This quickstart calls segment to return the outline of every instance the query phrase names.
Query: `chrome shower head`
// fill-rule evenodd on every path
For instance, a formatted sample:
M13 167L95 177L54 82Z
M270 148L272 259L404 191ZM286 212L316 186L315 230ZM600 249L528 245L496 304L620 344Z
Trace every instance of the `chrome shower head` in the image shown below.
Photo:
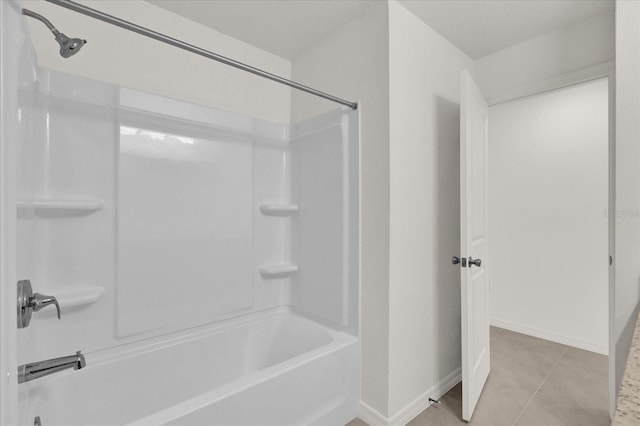
M50 21L42 16L28 9L22 9L22 14L36 19L44 23L54 35L55 39L60 44L60 55L65 58L69 58L78 52L87 41L83 39L75 38L70 38L56 29Z
M55 36L55 40L59 43L60 47L60 55L65 58L69 58L78 52L87 42L86 40L77 38L69 38L64 34L59 32Z

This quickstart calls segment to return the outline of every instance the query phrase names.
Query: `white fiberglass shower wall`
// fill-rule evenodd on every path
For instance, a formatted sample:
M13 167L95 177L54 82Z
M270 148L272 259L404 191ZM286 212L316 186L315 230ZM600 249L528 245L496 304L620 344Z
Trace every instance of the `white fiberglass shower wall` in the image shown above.
M16 372L17 366L83 351L88 365L79 371L69 370L17 385L9 379L3 399L6 420L32 425L37 415L45 425L204 424L245 425L344 424L357 415L359 396L358 112L340 109L294 125L272 123L36 67L28 38L23 31L23 46L3 44L2 71L20 68L20 73L5 74L2 88L16 94L14 111L3 109L3 136L13 129L14 138L2 138L3 151L12 156L14 169L3 167L3 218L16 219L2 224L15 230L16 261L3 270L3 297L18 280L30 279L34 291L58 297L62 320L56 318L54 306L34 313L29 327L3 333L3 368ZM21 28L19 9L13 2L2 6L2 28ZM15 326L15 301L3 300L3 327Z

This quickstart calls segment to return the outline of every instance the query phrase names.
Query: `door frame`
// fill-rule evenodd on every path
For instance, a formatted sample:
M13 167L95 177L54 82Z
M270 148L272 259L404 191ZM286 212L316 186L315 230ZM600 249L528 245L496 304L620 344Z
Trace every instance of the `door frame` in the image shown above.
M491 98L486 98L489 107L548 92L603 78L608 78L608 251L613 261L609 266L608 288L609 292L608 314L609 326L609 351L608 355L609 367L608 377L609 389L609 411L612 419L614 415L616 406L616 383L615 373L616 369L615 360L616 341L615 336L615 204L616 184L615 180L616 172L615 107L615 61L609 61L590 67L584 68L574 72L564 74L548 79L532 83L500 94Z
M608 97L609 105L608 109L609 139L609 192L608 197L609 253L610 257L609 272L609 381L609 413L612 420L615 413L617 396L616 381L616 353L615 308L615 223L616 215L614 214L616 206L616 168L615 117L615 73L612 67L607 75L608 77Z

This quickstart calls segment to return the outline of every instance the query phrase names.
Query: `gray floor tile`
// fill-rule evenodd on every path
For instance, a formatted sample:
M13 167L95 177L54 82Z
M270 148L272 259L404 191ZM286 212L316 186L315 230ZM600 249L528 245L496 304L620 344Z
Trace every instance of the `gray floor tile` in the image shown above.
M528 406L517 423L518 426L537 426L541 425L574 426L605 426L610 424L608 409L608 360L606 356L574 348L568 348L565 354L542 387Z
M515 376L505 370L496 368L492 370L486 384L476 408L470 424L482 426L486 425L505 426L512 426L528 402L534 394L537 388L531 389L528 383L523 383L522 379Z
M446 395L447 396L459 402L462 402L462 382L460 382L450 390Z
M491 368L502 371L506 374L513 377L519 388L529 391L535 391L553 368L567 348L566 346L553 342L498 328L491 327Z
M498 328L491 327L491 372L477 406L471 423L479 425L491 424L498 426L512 426L515 421L565 351L567 347L555 343Z
M491 372L471 422L467 423L462 420L462 387L460 383L443 396L439 407L429 407L410 422L410 426L453 426L460 425L483 426L513 426L516 421L516 426L609 426L608 405L608 357L502 329L491 327ZM365 426L364 422L356 420L348 426Z

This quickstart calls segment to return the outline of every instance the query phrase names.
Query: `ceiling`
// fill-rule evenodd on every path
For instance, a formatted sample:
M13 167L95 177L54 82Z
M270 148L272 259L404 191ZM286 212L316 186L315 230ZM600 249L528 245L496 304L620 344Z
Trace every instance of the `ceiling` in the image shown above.
M583 21L601 14L612 13L615 0L398 0L408 9L471 57L475 59L519 43L533 37ZM357 16L377 0L147 0L153 4L290 60L306 48L312 45Z
M146 0L157 6L256 46L282 57L291 60L300 52L328 35L349 21L358 16L368 7L377 0L207 0Z
M476 59L517 44L526 40L585 20L606 13L612 13L614 8L614 0L450 0L444 1L426 0L399 0L399 2L472 58Z

